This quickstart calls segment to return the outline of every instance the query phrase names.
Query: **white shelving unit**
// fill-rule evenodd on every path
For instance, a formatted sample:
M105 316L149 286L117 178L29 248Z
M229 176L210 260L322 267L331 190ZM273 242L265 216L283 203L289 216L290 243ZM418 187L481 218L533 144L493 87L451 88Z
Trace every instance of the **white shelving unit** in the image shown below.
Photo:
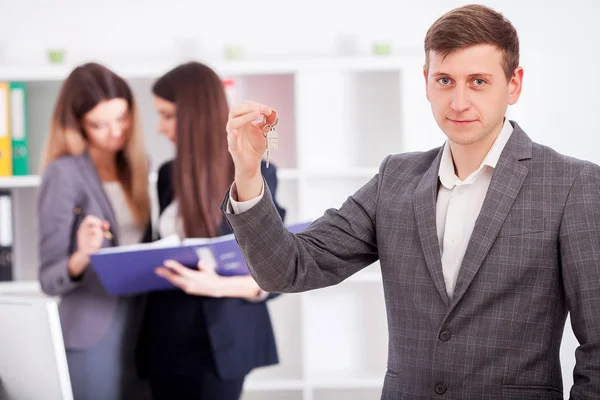
M274 107L279 113L280 148L272 154L272 162L278 167L278 201L288 210L286 223L318 218L328 207L339 207L345 199L375 175L383 158L390 153L422 150L441 145L445 138L436 125L425 97L422 69L423 56L418 52L404 56L355 58L299 59L230 62L211 65L222 77L235 79L237 101L252 99ZM380 398L387 357L387 323L379 267L377 262L336 286L299 294L286 294L269 303L281 359L280 365L253 370L245 385L243 400L367 400ZM16 278L21 281L36 280L38 266L36 204L40 150L48 128L53 105L61 82L74 66L0 67L0 80L19 80L27 82L29 101L30 148L32 176L0 178L0 188L11 189L14 196L15 256ZM107 65L131 82L140 107L145 138L153 166L150 178L154 183L156 170L161 163L173 156L173 150L166 140L156 133L157 118L154 111L150 89L153 80L177 63L166 62L160 65Z

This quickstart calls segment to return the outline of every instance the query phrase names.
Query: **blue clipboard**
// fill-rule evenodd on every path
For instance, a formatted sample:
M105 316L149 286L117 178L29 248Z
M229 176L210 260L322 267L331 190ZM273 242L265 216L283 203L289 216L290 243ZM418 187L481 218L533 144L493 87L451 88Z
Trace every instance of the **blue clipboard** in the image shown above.
M200 259L210 267L214 268L218 275L226 276L247 275L249 271L234 234L213 238L186 239L182 242L172 237L162 241L144 244L106 248L90 256L91 265L107 292L114 296L126 296L154 291L178 289L166 279L156 275L155 269L163 265L165 260L175 260L187 267L195 269ZM298 233L311 223L300 223L287 226L288 230L293 233Z

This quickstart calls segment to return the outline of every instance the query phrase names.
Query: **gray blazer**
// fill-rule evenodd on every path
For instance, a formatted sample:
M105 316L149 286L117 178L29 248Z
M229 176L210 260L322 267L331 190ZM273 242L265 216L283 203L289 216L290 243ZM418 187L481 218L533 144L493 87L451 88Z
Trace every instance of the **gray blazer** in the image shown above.
M574 333L581 344L578 348L571 399L600 399L600 166L567 157L532 141L515 122L511 121L515 129L500 158L467 249L452 300L446 295L436 228L435 209L441 148L425 152L388 156L381 165L378 174L344 202L339 209L330 209L303 232L294 236L284 228L267 192L255 208L238 215L226 214L254 277L262 288L271 292L300 292L337 284L376 260L380 259L388 320L389 354L381 399L474 399L563 399L559 350L566 317L570 310ZM223 212L227 210L228 193L223 204Z
M108 220L113 234L113 240L104 240L103 247L118 245L119 238L118 228L110 202L105 193L93 163L86 152L82 156L64 156L52 162L45 168L39 190L38 209L40 235L39 240L39 251L40 265L39 278L42 290L49 295L61 297L59 308L65 344L67 349L84 349L95 345L106 333L112 320L117 300L106 292L93 269L89 266L79 280L73 280L68 276L67 265L70 256L77 249L77 229L87 214Z

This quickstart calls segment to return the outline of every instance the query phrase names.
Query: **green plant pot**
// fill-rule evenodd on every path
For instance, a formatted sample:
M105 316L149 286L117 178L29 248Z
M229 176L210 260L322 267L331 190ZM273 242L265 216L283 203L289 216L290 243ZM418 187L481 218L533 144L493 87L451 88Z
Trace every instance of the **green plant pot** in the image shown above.
M373 45L373 53L376 55L390 55L392 52L392 47L391 43L387 42L374 42Z
M62 63L64 62L65 54L64 50L49 50L48 53L48 58L50 62L50 63L57 64Z
M244 56L244 50L243 46L226 46L224 52L225 58L228 60L238 60L243 58Z

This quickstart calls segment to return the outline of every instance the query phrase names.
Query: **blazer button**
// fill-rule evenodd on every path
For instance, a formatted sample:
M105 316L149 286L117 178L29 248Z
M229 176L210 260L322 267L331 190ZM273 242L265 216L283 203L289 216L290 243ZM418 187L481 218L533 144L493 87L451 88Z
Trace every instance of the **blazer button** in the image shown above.
M439 395L440 395L444 394L447 390L447 388L445 384L441 383L438 383L435 388L435 392Z
M81 209L80 207L76 207L73 211L75 215L79 215L81 213Z
M445 330L441 332L439 336L440 340L445 342L449 340L451 338L451 334L450 331L446 330Z

